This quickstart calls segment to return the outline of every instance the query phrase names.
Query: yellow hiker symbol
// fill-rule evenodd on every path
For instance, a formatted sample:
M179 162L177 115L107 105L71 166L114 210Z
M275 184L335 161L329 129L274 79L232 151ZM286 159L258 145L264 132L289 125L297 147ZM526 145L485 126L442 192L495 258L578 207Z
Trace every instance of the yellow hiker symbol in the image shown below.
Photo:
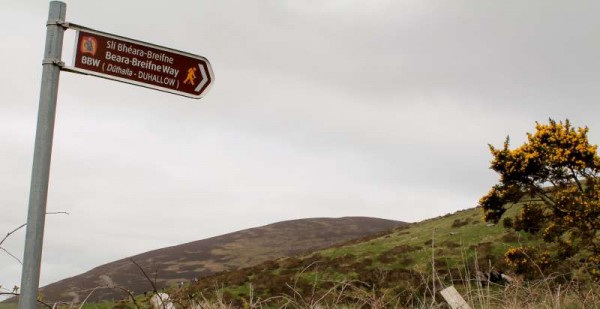
M192 86L196 84L194 82L196 78L195 71L196 73L196 69L197 68L193 67L187 70L188 73L186 78L183 83L186 84L189 82Z

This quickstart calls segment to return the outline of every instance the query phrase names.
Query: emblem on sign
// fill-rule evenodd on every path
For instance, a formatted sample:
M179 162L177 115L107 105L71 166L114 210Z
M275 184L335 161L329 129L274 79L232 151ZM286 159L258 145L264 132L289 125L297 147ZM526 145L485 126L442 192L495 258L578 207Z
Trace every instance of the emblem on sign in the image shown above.
M89 55L95 56L97 49L98 45L97 41L94 37L90 36L84 36L81 41L80 49L81 53L86 54L91 54Z

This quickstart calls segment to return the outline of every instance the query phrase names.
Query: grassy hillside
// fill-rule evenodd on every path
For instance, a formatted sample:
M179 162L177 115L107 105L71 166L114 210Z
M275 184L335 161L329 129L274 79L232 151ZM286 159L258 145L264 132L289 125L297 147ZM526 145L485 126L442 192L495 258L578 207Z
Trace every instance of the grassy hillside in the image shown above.
M598 308L600 304L600 289L598 284L579 285L572 282L568 283L556 282L553 276L540 281L523 281L511 274L504 260L504 252L511 247L533 244L541 240L528 234L510 231L499 225L491 225L483 222L481 209L474 208L398 228L389 233L353 241L299 257L280 259L263 263L257 266L223 273L204 278L198 282L182 288L173 288L169 292L182 303L189 302L200 304L218 304L222 307L246 307L253 305L336 308L340 307L361 308L385 307L400 308L443 308L447 306L438 291L454 285L472 307L483 308ZM514 277L510 285L489 283L482 275L490 274L491 269L507 272ZM513 216L521 207L516 204L506 215Z
M353 239L379 233L407 223L397 221L363 217L345 217L343 218L316 218L285 221L197 241L147 252L100 266L80 275L65 279L41 288L44 298L49 301L71 301L75 294L82 300L97 287L106 285L110 283L139 294L153 290L151 285L140 270L141 266L148 275L156 279L155 285L160 288L212 274L242 267L252 266L270 260L285 256L291 256L324 248ZM118 289L96 289L89 300L96 302L123 298L123 291ZM140 267L131 262L135 261Z
M389 234L363 242L340 247L331 248L318 252L321 256L335 259L347 255L352 255L361 260L372 260L372 268L394 269L399 268L404 268L421 272L430 271L433 257L436 266L450 270L463 265L465 260L471 261L476 257L482 265L492 265L497 267L504 268L503 253L510 247L518 246L519 242L529 242L534 241L528 234L509 232L500 225L492 225L483 223L481 209L474 208L423 221L395 231Z
M295 298L309 299L327 297L340 289L371 291L375 296L388 295L395 299L400 295L422 295L411 300L419 302L429 293L457 282L472 279L478 269L487 272L492 268L507 271L503 255L508 248L536 241L527 235L508 231L501 226L483 223L481 209L474 208L398 228L390 233L354 241L298 257L280 259L266 262L254 267L240 269L203 278L198 282L181 289L172 289L174 295L200 295L209 299L218 299L240 305L248 298L267 299L280 295Z
M504 252L509 248L541 241L525 233L515 233L500 226L483 223L481 209L474 208L396 228L390 232L365 237L295 257L280 258L264 262L252 267L241 268L207 276L181 287L171 286L166 289L177 306L183 308L365 308L447 308L439 292L446 287L454 286L473 308L600 308L600 289L597 283L585 285L570 283L555 286L552 276L540 281L523 281L511 274L504 261ZM502 270L513 276L514 281L510 285L489 283L476 274L488 274L491 269ZM137 308L123 293L123 301L113 303L89 304L85 308ZM147 307L150 295L138 295L135 302L141 308ZM519 210L518 204L507 214L512 216Z

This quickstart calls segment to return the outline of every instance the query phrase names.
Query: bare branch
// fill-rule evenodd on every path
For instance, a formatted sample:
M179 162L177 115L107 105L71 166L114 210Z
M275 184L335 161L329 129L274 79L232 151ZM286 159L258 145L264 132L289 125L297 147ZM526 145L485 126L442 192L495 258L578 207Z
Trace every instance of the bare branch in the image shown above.
M4 242L9 236L25 226L26 226L26 223L25 223L21 225L15 229L7 233L5 237L0 241L0 247Z
M133 303L136 308L140 309L140 307L135 298L135 295L129 290L125 288L119 286L115 286L114 288L119 289L126 293L129 296Z
M47 212L45 213L49 215L58 214L63 214L70 215L70 213L63 211L59 211L57 212Z
M538 195L539 193L540 198L546 202L551 204L554 206L556 206L556 202L550 197L545 193L543 189L535 187L533 187L534 193L535 191Z
M93 288L89 294L86 297L83 301L78 308L78 309L82 309L82 308L87 301L91 296L97 289L107 288L109 287L100 286L96 286L98 287Z
M22 261L17 257L6 249L2 247L2 244L13 234L27 225L27 223L24 223L19 226L6 234L0 241L0 250L4 251L6 253L22 265L23 265ZM69 212L59 211L57 212L48 212L45 214L64 214L69 215Z
M569 168L569 169L577 185L580 192L583 193L584 193L583 187L582 186L579 180L576 175L575 171L570 167Z
M17 296L21 295L19 293L9 292L0 292L0 296L3 295L8 295ZM53 308L52 306L47 303L44 302L38 299L37 298L37 302L38 302L43 305L51 309Z
M129 258L129 259L142 273L147 280L148 280L152 287L154 292L157 294L159 293L156 286L155 282L153 282L145 271L133 258Z
M2 247L0 247L0 250L2 250L6 253L13 258L22 265L23 265L22 261L14 255L4 248Z
M20 229L26 226L28 224L26 223L23 224L11 231L7 233L5 237L0 241L0 247L8 237ZM57 212L48 212L45 214L51 214L49 215L56 214L64 214L68 215L70 214L68 212L60 211Z

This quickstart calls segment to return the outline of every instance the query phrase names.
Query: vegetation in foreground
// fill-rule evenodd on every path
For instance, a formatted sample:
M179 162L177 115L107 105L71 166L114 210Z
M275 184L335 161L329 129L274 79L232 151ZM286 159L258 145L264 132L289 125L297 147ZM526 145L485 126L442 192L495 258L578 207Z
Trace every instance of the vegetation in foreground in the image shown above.
M529 279L512 271L503 254L512 247L533 245L544 241L537 236L521 231L517 232L500 225L487 224L481 219L482 209L474 208L417 223L376 237L356 241L303 256L266 262L254 267L240 269L207 277L180 287L172 287L166 290L175 305L182 308L415 308L448 308L439 291L453 285L473 308L600 308L600 292L598 283L573 281L570 273L548 273L538 269L537 279ZM136 297L136 304L129 298L110 304L90 304L83 308L137 308L148 308L150 295ZM505 271L512 279L510 284L506 282L489 275ZM516 215L521 210L517 207L509 210L508 215Z

